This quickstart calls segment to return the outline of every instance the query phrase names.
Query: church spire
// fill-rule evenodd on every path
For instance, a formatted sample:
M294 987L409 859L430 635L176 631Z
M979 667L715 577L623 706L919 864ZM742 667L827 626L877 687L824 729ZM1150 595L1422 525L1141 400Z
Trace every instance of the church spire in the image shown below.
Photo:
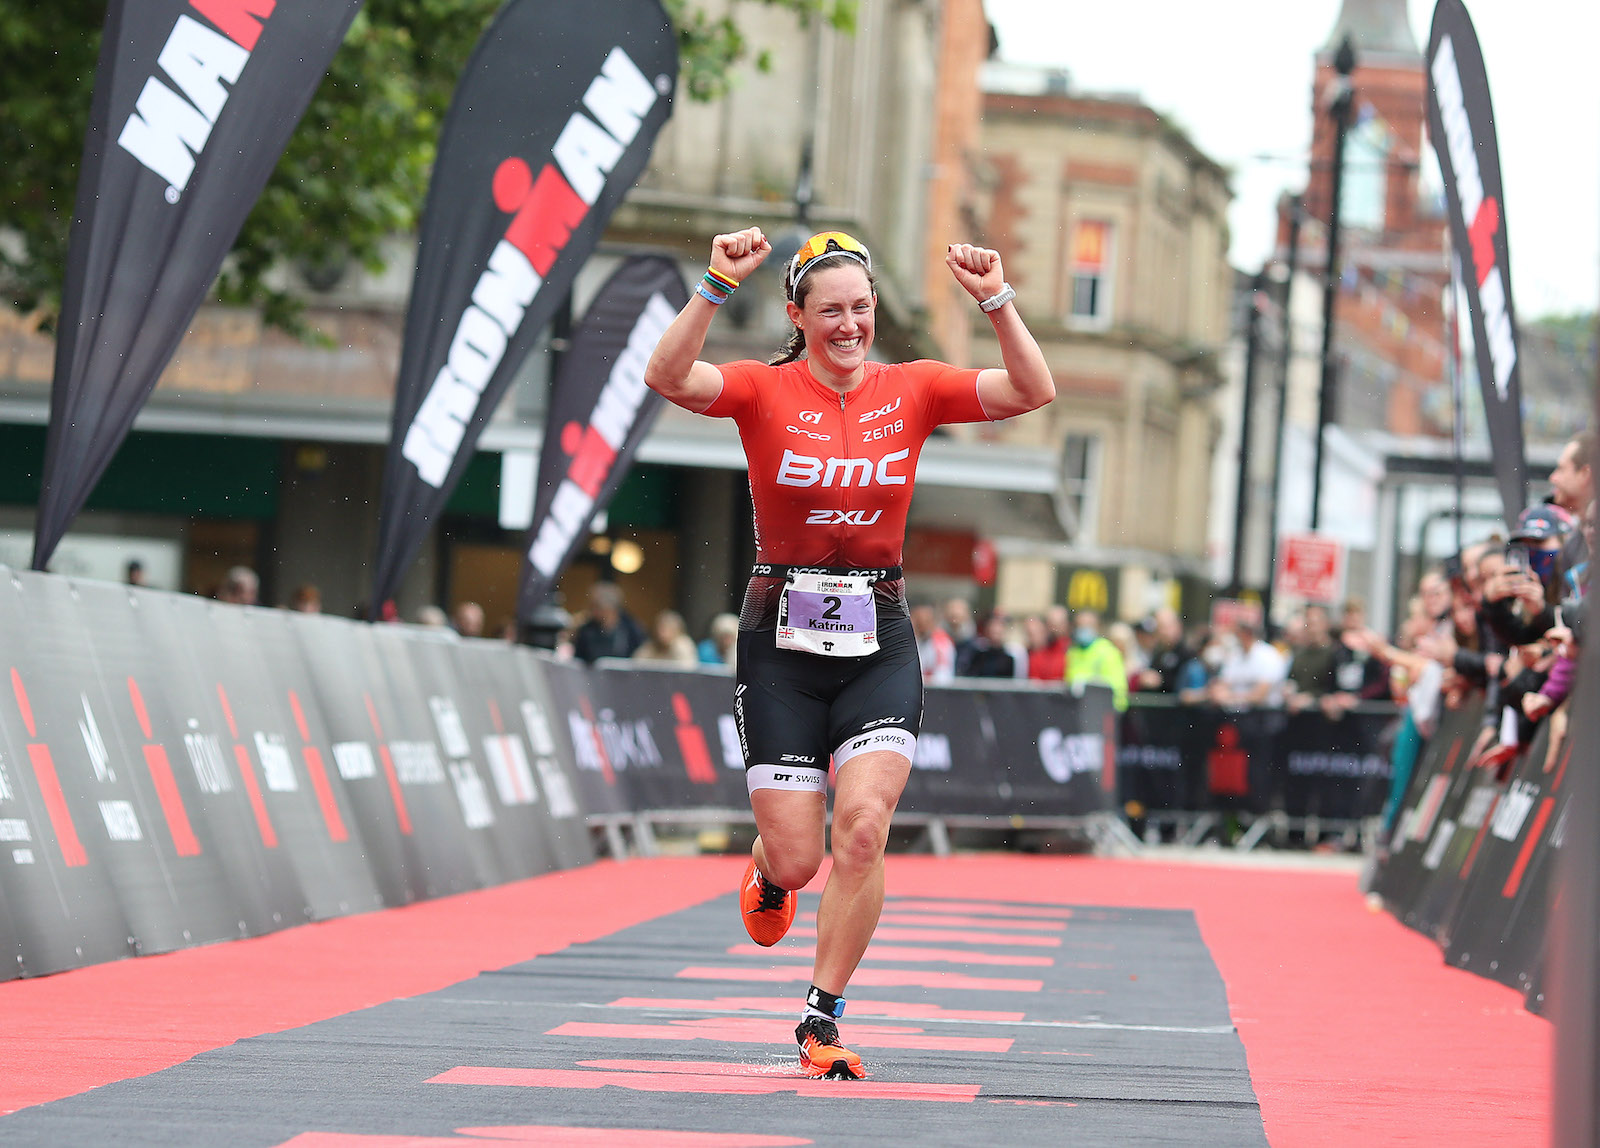
M1323 49L1323 53L1333 53L1347 35L1360 58L1367 55L1400 56L1420 59L1421 51L1409 22L1406 0L1343 0L1338 19Z

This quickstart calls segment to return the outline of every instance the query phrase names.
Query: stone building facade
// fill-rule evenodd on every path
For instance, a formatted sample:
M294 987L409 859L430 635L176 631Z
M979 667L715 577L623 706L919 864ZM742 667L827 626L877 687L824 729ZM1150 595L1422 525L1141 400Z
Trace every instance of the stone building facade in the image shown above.
M1019 610L1066 598L1090 605L1097 595L1093 575L1104 581L1103 604L1134 618L1163 601L1176 601L1182 579L1201 594L1210 460L1217 429L1209 397L1219 384L1231 286L1226 213L1231 194L1225 172L1164 117L1135 100L1074 93L1062 75L993 71L983 107L984 235L1003 256L1021 308L1056 374L1058 398L1050 408L1015 420L994 434L1008 444L1059 448L1058 539L1001 538L996 542L1012 570L1009 598ZM981 326L974 357L983 362L999 352Z

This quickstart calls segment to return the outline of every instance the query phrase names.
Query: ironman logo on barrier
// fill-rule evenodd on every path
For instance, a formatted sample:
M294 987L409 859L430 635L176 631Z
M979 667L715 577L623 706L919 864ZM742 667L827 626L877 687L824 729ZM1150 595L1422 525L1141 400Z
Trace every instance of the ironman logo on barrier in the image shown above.
M457 324L448 356L422 402L404 438L401 454L413 465L422 481L437 489L443 485L482 395L548 272L605 188L607 179L661 95L621 47L615 47L582 99L589 116L575 110L552 148L552 158L535 177L527 162L514 156L503 161L495 172L491 191L498 209L514 214L501 241L497 243Z
M118 138L118 144L151 171L168 181L167 202L176 203L194 171L196 157L205 149L213 127L228 102L231 86L240 78L263 29L263 23L274 11L276 0L191 0L191 7L216 26L216 30L186 14L179 15L156 62L182 95L153 75L148 78Z

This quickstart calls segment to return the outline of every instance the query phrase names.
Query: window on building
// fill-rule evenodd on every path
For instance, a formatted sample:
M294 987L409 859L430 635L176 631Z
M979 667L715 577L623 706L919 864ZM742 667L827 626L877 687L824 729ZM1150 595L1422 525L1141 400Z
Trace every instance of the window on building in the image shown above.
M1073 232L1069 266L1070 282L1069 318L1075 325L1102 326L1110 323L1112 278L1111 266L1113 227L1109 221L1084 219L1077 222Z
M1055 498L1057 517L1070 542L1077 544L1093 542L1096 499L1095 495L1098 448L1098 435L1083 433L1068 433L1062 443L1061 466Z
M1363 105L1348 134L1342 184L1341 221L1345 226L1376 232L1384 231L1390 154L1394 145L1394 137L1387 125L1370 106Z

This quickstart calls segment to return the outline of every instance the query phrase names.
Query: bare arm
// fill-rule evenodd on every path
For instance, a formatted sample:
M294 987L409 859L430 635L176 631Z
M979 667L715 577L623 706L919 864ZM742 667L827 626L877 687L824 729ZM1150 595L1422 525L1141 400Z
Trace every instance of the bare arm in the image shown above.
M980 372L977 391L985 412L993 419L1002 419L1042 407L1055 398L1054 380L1043 353L1011 301L988 314L1000 346L1004 369L990 369ZM948 248L946 261L957 281L980 303L1000 293L1005 281L999 254L993 250L960 243Z
M673 403L696 413L705 410L721 393L722 377L717 367L698 359L717 306L696 292L663 335L646 367L645 378L647 385ZM771 251L771 246L758 227L714 237L710 265L713 270L736 281L742 280L756 269Z

